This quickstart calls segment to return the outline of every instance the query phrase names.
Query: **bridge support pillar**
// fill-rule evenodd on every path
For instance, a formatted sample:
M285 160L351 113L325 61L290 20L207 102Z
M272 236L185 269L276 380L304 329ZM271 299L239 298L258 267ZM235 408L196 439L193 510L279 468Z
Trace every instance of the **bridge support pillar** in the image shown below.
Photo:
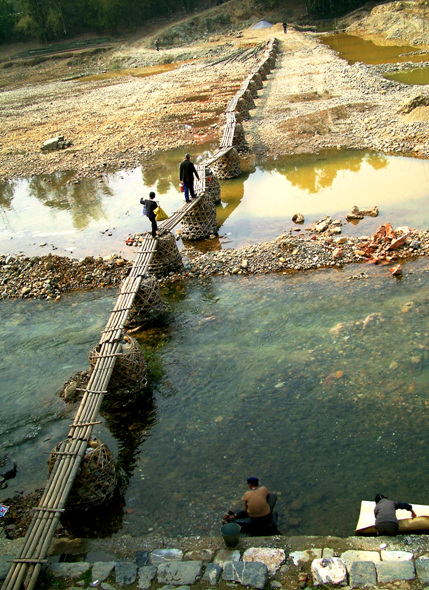
M183 269L183 262L177 246L175 236L170 232L168 232L159 236L157 246L153 257L148 269L149 272L159 278L166 276L171 272L181 272Z
M153 275L142 279L139 289L135 295L133 303L129 313L125 328L130 329L144 326L151 323L162 316L166 310L166 306L162 300L157 279Z
M206 194L196 206L191 209L182 219L182 229L181 234L184 239L192 240L196 240L208 238L212 235L217 235L218 231L218 227L216 217L216 212L214 202Z
M215 205L221 201L221 190L218 178L214 174L213 170L208 166L206 166L205 173L206 178L206 182L205 187L206 185L205 195L207 199L212 201Z
M242 172L241 168L241 164L239 154L235 148L230 148L227 152L211 163L212 168L216 175L220 179L226 179L235 178L240 176Z
M142 350L137 340L128 335L123 334L121 342L121 352L117 355L115 363L108 387L108 392L104 398L114 405L117 402L123 404L124 399L132 392L138 391L146 388L148 384L147 377L147 368L145 358ZM100 353L100 345L98 345L89 352L89 360L92 373L94 369Z
M118 484L118 478L115 460L113 455L105 443L94 438L88 441L87 451L83 458L65 505L66 510L83 510L104 504L112 499ZM60 453L66 453L70 451L72 440L66 439L57 445L52 451L48 460L48 472L50 474Z

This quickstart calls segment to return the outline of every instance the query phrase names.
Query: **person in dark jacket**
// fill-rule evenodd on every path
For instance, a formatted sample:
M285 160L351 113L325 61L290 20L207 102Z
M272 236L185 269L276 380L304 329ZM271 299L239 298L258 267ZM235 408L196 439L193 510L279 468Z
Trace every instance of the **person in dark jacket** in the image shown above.
M406 503L389 500L382 494L376 494L375 501L376 505L374 509L375 519L375 526L378 535L388 535L393 536L397 534L399 527L399 522L395 513L397 509L404 509L411 512L412 518L416 518L416 514L410 504Z
M157 226L156 217L154 211L158 206L158 204L155 200L155 192L151 191L149 195L149 199L144 200L145 211L147 216L151 222L152 226L152 237L156 238Z
M194 187L194 176L199 179L198 173L194 165L190 160L191 156L190 154L186 154L185 158L180 165L180 181L183 181L184 187L185 201L190 202L189 194L190 192L191 198L195 198Z

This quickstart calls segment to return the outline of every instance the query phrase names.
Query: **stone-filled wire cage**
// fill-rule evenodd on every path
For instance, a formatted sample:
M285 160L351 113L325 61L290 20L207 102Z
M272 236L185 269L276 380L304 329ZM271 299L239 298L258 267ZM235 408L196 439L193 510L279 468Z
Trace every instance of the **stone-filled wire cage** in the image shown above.
M220 184L218 178L214 174L213 170L208 166L206 166L205 171L206 180L205 187L205 197L209 200L211 200L215 205L221 201L221 189Z
M183 263L182 258L178 249L175 237L170 231L159 236L156 250L150 263L148 269L149 272L159 278L166 276L170 273L181 272L183 269Z
M205 197L199 201L197 205L190 210L182 219L182 225L181 234L182 238L190 240L195 240L208 238L212 235L217 235L218 231L218 226L216 218L216 212L214 203L209 198Z
M120 345L113 371L109 383L106 398L110 403L120 403L124 400L127 393L139 391L148 387L147 366L143 352L137 340L128 335L124 334L121 340ZM91 370L94 370L99 354L99 344L89 352L89 359Z
M118 485L118 477L116 465L113 455L105 443L94 438L89 441L84 457L83 456L77 475L70 492L65 506L67 510L74 509L85 510L102 505L110 501L114 495ZM47 465L49 474L51 473L59 453L68 451L72 441L68 439L58 444L53 450L49 456Z
M166 313L167 307L161 297L158 281L154 276L145 277L141 282L140 287L136 294L126 322L125 327L131 329L144 326L150 324L159 319Z
M242 173L240 157L236 149L235 148L231 148L211 163L212 168L219 179L226 179L239 177Z

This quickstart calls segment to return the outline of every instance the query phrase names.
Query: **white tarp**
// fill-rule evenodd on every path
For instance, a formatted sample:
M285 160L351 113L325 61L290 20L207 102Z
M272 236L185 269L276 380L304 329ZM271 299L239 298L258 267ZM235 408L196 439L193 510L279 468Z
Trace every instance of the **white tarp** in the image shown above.
M269 21L261 20L251 27L251 29L262 29L269 28L273 26L273 24L268 22Z

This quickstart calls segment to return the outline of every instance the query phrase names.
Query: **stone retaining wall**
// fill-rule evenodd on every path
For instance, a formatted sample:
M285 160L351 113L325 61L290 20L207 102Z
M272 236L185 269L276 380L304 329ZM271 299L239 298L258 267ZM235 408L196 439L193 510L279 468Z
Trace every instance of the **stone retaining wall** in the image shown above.
M104 590L111 590L128 587L144 590L188 590L206 588L225 588L235 584L258 589L307 588L322 586L348 586L352 588L385 588L388 583L397 587L423 589L429 586L429 544L427 535L411 535L392 538L382 537L352 537L348 539L307 537L272 537L258 538L242 537L236 550L225 548L222 539L183 539L174 546L161 541L162 548L150 548L150 537L145 540L130 539L134 544L132 551L120 551L122 557L117 559L109 552L113 559L91 563L87 561L54 563L58 558L50 558L49 570L56 576L70 580L80 588L100 588ZM3 578L13 556L2 556L0 560L0 579ZM115 541L96 540L90 543L114 543ZM92 581L88 585L78 580L83 577ZM92 554L99 554L100 547L93 549Z

